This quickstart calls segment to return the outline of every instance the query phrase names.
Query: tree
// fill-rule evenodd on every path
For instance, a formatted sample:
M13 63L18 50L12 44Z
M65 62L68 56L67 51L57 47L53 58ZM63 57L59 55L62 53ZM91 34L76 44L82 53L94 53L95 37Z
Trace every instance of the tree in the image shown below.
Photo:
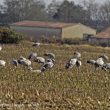
M104 4L102 4L102 6L100 8L100 14L99 17L100 15L100 20L103 21L108 22L106 23L110 24L110 1L108 0L107 1L106 0Z
M85 24L92 26L97 27L98 22L96 21L99 21L99 4L95 1L97 0L83 0L81 5L82 5L86 12L85 15ZM97 22L97 23L96 24L96 22Z
M56 12L57 12L58 6L59 8L60 3L55 0L52 0L52 1L48 6L46 10L47 11L48 19L50 20L54 20L53 17L54 17Z
M29 20L27 19L32 20L42 20L46 18L45 11L45 5L41 2L37 0L5 0L4 3L3 8L4 10L5 11L3 12L7 14L7 18L8 22L14 22L24 20Z
M39 1L35 1L34 3L33 1L33 5L32 3L27 13L27 16L25 16L25 19L34 20L46 20L47 18L46 11L45 10L45 6L43 2Z
M72 0L71 2L66 0L65 0L58 6L57 11L54 15L53 18L54 19L58 20L56 21L70 22L82 22L83 24L84 20L84 16L85 10L82 9L84 8L79 5L75 5L75 4Z

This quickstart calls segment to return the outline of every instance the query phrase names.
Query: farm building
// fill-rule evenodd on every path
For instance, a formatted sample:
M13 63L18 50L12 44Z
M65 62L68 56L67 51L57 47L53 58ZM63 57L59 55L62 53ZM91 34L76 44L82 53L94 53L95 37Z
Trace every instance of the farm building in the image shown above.
M110 28L107 28L107 29L99 33L98 34L88 38L88 41L92 44L96 44L104 46L110 46Z
M53 22L49 22L33 21L20 21L22 22L17 22L12 24L11 27L13 29L24 34L26 34L26 36L30 36L36 38L36 39L45 38L45 37L48 38L64 39L67 38L67 39L72 38L70 39L75 38L83 38L84 35L90 35L88 34L92 35L90 34L94 35L96 34L96 30L84 25L80 23L65 23Z

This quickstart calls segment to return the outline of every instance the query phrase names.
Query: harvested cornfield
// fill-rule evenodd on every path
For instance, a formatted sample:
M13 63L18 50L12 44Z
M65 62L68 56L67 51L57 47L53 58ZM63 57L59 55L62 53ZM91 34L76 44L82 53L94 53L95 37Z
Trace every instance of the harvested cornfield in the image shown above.
M37 47L32 47L32 46L31 42L22 42L22 43L15 45L7 44L9 45L3 45L3 49L4 50L0 51L0 58L6 61L6 67L0 69L0 106L1 110L9 110L7 109L14 110L109 110L110 108L110 75L109 71L100 70L100 69L96 70L93 66L87 64L86 61L91 58L96 59L100 54L104 53L110 57L110 48L94 47L86 45L78 45L74 46L74 45L69 46L69 45L47 44L41 44L41 46ZM55 53L56 57L56 59L55 66L50 70L45 71L45 73L43 74L36 73L32 73L27 69L23 67L19 66L15 69L11 64L12 57L13 58L19 58L22 54L22 56L27 57L28 56L30 52L37 52L39 56L44 56L42 55L46 52L51 52ZM67 70L66 71L64 67L69 58L72 58L73 56L74 51L78 51L81 52L82 56L82 66L79 71L75 66L73 69ZM34 62L33 64L33 68L35 69L39 69L41 65Z

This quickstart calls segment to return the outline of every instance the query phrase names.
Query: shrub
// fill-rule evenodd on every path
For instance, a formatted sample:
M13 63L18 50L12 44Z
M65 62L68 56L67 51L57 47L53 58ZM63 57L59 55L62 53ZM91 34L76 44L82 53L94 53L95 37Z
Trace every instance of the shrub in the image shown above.
M15 31L8 28L0 28L0 42L3 43L16 43L20 42L23 38L24 37L20 34L16 32Z
M60 42L63 44L67 44L71 45L72 44L76 45L83 44L87 44L87 41L83 41L85 40L74 38L76 39L64 39Z
M34 38L34 36L31 40L31 41L36 42L49 43L61 43L61 40L57 37L54 36L50 37L42 36L38 38Z

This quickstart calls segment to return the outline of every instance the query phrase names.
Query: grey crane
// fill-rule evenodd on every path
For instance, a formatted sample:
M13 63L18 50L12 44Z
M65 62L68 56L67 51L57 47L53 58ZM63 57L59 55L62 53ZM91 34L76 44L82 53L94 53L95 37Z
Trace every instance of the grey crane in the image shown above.
M77 52L74 52L75 57L79 59L80 57L81 59L81 53L76 51Z
M53 53L46 53L43 55L51 59L55 59L55 54Z
M41 43L37 42L36 42L31 45L37 47L41 45Z
M0 52L2 50L2 46L0 44Z
M40 63L43 63L44 64L45 62L45 58L41 57L35 57L37 58L33 61Z
M31 67L31 61L30 60L23 57L19 59L18 58L18 63L24 66L27 66L28 68Z
M43 72L48 69L51 69L54 65L53 61L50 59L49 58L45 64L44 62L44 64L41 68L41 72Z
M99 58L95 60L89 60L86 62L95 66L95 68L99 68L97 67L103 68L104 62L105 64L104 60L108 60L108 57L106 55L103 55L99 56Z
M13 66L17 67L19 63L18 64L18 60L14 59L12 59L12 63L11 61L12 65L15 65Z
M0 67L5 67L6 63L4 60L0 60Z
M70 59L66 64L65 67L66 69L73 68L75 66L77 66L79 68L82 64L82 62L76 58L72 58L74 59Z
M30 53L28 57L29 60L35 60L37 56L37 53Z

